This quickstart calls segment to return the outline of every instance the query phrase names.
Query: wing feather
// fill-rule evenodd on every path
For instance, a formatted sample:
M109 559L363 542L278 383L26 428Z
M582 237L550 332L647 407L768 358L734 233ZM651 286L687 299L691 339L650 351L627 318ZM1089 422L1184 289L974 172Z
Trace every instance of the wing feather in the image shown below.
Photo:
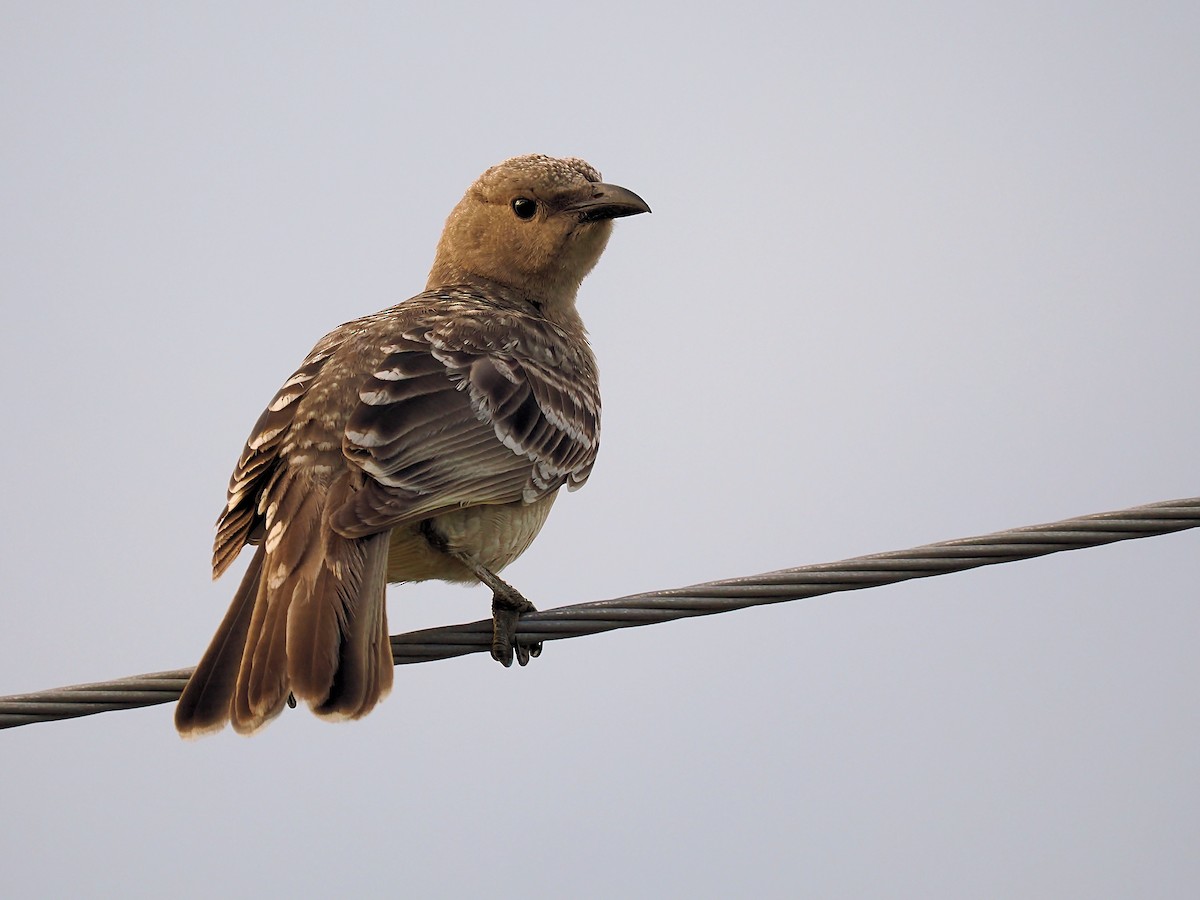
M279 390L255 426L231 478L228 503L220 519L214 547L214 573L221 574L245 544L269 538L265 530L279 508L292 502L286 469L316 463L296 441L313 428L325 434L330 423L307 422L305 410L324 392L337 391L343 411L335 429L341 436L341 452L356 474L339 508L330 511L330 523L343 537L360 537L467 505L535 502L565 486L574 489L587 480L599 446L600 408L595 362L582 334L570 334L541 317L533 308L483 294L462 290L428 294L338 328L323 339Z
M328 335L317 344L299 367L280 389L260 417L248 439L230 480L226 506L218 520L213 553L213 578L219 577L229 566L247 543L257 543L263 518L259 508L262 498L271 495L267 488L278 475L281 461L281 446L295 418L298 406L313 382L339 347L349 335L341 328Z
M536 501L566 485L575 488L586 480L598 450L600 407L594 360L583 336L573 337L535 315L502 308L483 298L459 298L453 308L423 317L399 333L381 336L384 358L364 381L344 432L343 453L365 476L330 521L343 536L360 536L466 505Z

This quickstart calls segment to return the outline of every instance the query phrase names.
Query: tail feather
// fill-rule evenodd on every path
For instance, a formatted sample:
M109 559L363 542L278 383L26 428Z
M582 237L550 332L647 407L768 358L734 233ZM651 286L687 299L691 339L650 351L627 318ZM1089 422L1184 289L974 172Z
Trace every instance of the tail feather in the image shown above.
M226 614L193 674L186 685L175 710L175 725L182 737L191 738L220 730L230 718L230 703L233 696L248 632L257 597L265 550L260 546L256 551Z
M273 633L281 619L286 620L289 599L270 587L268 574L264 573L260 581L254 612L243 649L236 686L230 705L230 720L236 732L250 735L282 712L288 695L286 667L278 658L272 659ZM273 561L269 553L266 562L267 567L273 566Z
M296 598L312 595L313 570L319 566L318 533L322 514L322 492L292 483L272 517L272 527L267 530L264 543L267 555L259 596L247 639L231 713L232 724L239 733L251 733L281 713L288 698L289 689L286 636L288 624Z
M313 705L313 711L322 717L334 719L359 718L370 712L378 701L391 690L394 667L387 633L385 595L389 533L384 533L354 542L364 551L358 600L349 610L341 637L338 668L325 700Z

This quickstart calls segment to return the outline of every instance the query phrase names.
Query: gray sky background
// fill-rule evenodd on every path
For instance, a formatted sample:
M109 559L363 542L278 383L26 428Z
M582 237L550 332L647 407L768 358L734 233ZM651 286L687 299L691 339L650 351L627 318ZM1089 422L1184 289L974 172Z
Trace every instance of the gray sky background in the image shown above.
M444 216L483 168L518 152L580 155L648 200L655 214L622 222L580 301L604 375L604 449L587 489L561 498L542 537L507 575L542 607L875 552L1199 493L1200 6L1191 3L697 4L447 4L418 12L396 4L6 4L0 5L0 269L4 443L0 695L195 664L241 573L209 583L211 529L244 437L274 391L327 329L421 290ZM364 722L334 727L291 712L258 737L179 741L167 706L3 732L0 867L11 896L436 896L1193 897L1200 891L1199 537L1189 532L909 584L554 644L529 669L506 671L482 656L399 669L394 694ZM392 631L484 618L487 591L427 584L390 589Z

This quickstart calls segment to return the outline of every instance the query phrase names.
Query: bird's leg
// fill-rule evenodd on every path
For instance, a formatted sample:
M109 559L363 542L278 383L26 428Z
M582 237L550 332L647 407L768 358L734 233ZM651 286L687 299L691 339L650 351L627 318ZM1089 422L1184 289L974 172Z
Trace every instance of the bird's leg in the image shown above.
M437 532L429 521L422 523L422 532L431 545L463 563L479 580L493 590L493 638L491 650L492 657L506 667L510 667L515 657L520 666L526 666L530 659L540 656L543 646L541 641L530 644L520 644L515 641L519 618L523 613L536 611L536 607L518 591L478 561L472 554L450 547L444 536Z
M520 666L527 665L531 657L539 656L542 649L541 642L529 645L516 643L516 634L519 618L525 612L536 611L536 607L513 587L483 566L464 554L458 557L467 564L481 581L493 590L492 612L493 616L493 638L491 656L507 668L512 665L514 654Z

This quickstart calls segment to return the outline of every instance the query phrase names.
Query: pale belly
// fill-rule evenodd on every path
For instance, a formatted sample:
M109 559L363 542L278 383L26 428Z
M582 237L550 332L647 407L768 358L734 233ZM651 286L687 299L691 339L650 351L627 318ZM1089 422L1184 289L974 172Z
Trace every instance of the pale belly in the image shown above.
M442 514L433 519L437 532L444 536L450 548L467 552L493 573L497 573L521 555L529 546L542 528L556 495L552 494L533 504L480 505ZM388 552L388 582L438 580L473 583L479 581L469 569L446 553L435 550L416 524L393 529Z

